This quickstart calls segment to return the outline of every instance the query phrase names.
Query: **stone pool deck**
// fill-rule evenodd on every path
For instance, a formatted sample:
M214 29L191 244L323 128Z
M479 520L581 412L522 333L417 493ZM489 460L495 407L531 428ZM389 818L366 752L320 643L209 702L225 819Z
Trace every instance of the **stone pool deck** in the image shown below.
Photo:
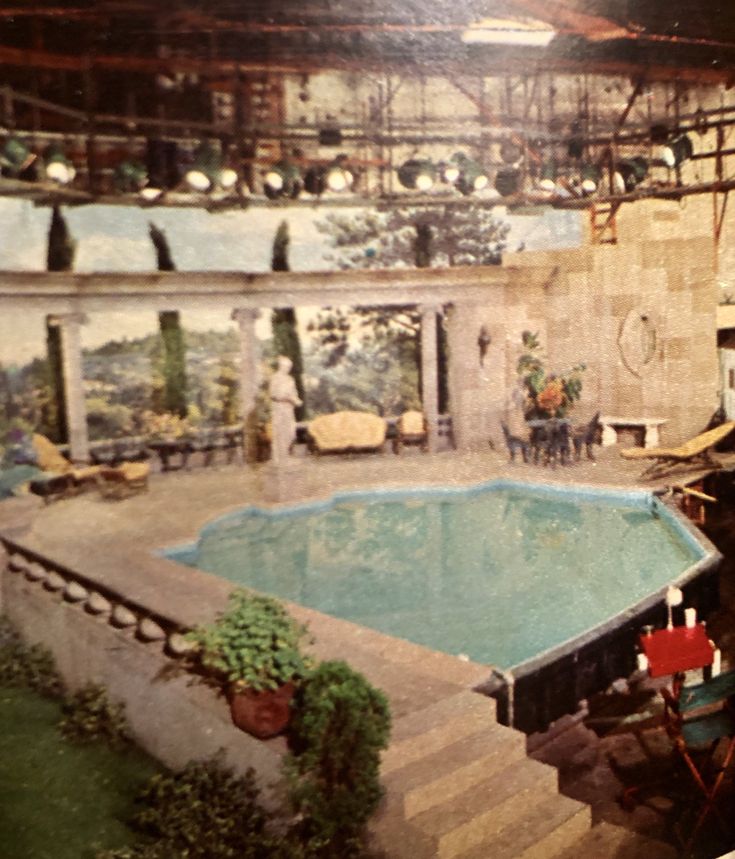
M669 846L610 823L600 814L591 830L590 796L565 797L557 793L557 772L541 760L555 761L549 744L537 743L536 760L527 758L525 736L495 723L494 702L470 690L488 677L488 668L438 653L294 605L293 612L309 623L320 658L345 658L389 696L394 719L391 745L384 757L382 771L388 795L374 826L378 842L389 857L519 857L545 859L556 856L643 857L650 859L674 855ZM24 545L185 626L211 619L225 602L229 584L152 555L157 549L191 541L208 520L261 498L263 469L231 465L152 475L149 492L118 502L105 501L93 493L41 507L28 500L0 511L0 530L19 536ZM426 454L409 448L400 457L389 454L299 459L300 478L309 498L352 487L472 484L500 476L537 483L656 488L683 479L680 474L653 486L637 482L642 464L623 460L614 447L600 450L598 460L553 468L508 462L504 451Z

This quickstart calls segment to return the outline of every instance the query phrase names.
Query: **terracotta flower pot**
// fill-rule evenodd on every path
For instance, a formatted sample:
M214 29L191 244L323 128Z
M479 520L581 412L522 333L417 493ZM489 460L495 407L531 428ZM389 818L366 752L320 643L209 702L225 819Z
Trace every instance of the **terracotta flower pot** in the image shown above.
M231 691L229 698L233 723L239 728L260 739L272 737L284 731L290 721L290 702L295 692L295 685L290 682L274 690L257 691L249 689Z

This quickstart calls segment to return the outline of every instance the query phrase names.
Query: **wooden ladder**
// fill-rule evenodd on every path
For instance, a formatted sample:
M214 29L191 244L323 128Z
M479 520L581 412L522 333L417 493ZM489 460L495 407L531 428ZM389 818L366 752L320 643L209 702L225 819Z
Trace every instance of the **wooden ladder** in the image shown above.
M618 202L610 202L608 203L593 203L590 207L590 219L591 237L592 243L599 244L617 244L617 237L616 214L618 209L621 204Z

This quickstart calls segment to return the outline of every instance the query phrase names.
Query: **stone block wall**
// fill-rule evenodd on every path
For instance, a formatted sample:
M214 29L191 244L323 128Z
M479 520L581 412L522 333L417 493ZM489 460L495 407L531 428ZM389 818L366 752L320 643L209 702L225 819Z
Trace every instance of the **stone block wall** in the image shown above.
M508 280L493 283L491 301L472 307L455 306L450 327L451 406L460 448L486 447L488 439L501 444L500 419L508 413L508 395L516 381L516 365L524 329L539 333L547 357L547 368L561 372L579 363L586 363L582 399L573 413L582 421L599 409L604 413L635 417L660 417L668 420L662 431L663 444L676 444L701 431L719 404L716 310L719 298L716 274L717 257L711 232L711 210L707 219L701 200L684 207L669 201L642 201L622 206L618 213L618 244L593 245L589 241L579 249L511 254L503 261ZM494 337L483 368L478 373L476 345L458 342L471 324L473 329L483 321Z

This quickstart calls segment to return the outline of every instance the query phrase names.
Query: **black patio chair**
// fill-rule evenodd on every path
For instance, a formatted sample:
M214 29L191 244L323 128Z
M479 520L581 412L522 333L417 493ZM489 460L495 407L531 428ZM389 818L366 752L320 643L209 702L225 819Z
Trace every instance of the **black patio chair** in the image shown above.
M501 425L505 440L506 445L509 453L510 461L514 461L517 450L521 452L524 463L528 463L531 447L529 442L511 433L507 425L501 421Z
M600 442L601 429L600 416L600 412L597 412L589 423L583 426L575 428L572 432L572 439L574 450L575 460L580 462L582 449L584 446L588 460L595 461L595 457L592 449L593 445Z

